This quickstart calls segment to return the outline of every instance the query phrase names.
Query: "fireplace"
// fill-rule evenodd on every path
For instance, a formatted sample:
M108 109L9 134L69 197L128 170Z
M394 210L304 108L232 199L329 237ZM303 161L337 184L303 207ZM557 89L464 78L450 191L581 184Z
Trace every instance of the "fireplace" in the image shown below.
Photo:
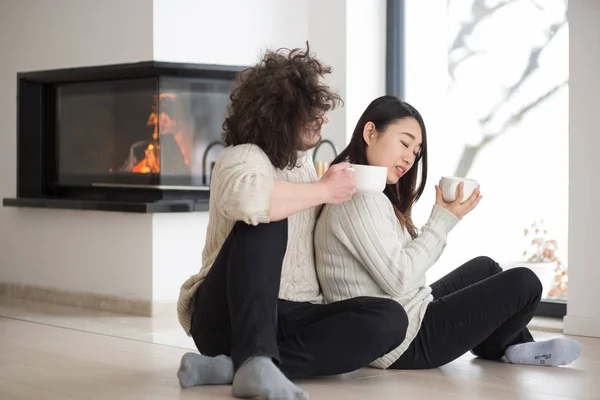
M47 207L143 212L166 212L207 210L212 168L222 148L221 128L234 79L241 67L151 62L18 73L17 130L17 198L4 199L4 206Z

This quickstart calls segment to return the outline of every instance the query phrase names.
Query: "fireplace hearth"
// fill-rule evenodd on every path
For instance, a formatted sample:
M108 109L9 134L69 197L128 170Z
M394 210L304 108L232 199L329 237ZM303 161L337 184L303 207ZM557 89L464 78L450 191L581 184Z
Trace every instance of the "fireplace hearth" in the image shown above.
M170 63L149 61L139 63L19 73L17 77L18 90L17 111L17 197L3 199L4 206L82 209L134 212L183 212L207 210L212 168L223 147L221 140L221 128L234 78L243 67Z

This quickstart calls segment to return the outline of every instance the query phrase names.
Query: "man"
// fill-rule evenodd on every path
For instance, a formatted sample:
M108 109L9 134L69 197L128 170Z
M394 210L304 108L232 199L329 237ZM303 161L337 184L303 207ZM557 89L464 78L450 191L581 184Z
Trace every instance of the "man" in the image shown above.
M319 205L327 203L339 204L350 199L354 192L354 180L347 163L333 166L319 182L308 151L321 141L321 127L328 121L325 113L342 101L321 79L332 70L310 54L308 49L268 51L261 62L241 74L231 96L223 136L227 147L215 166L211 187L209 218L202 269L182 285L178 307L179 319L186 332L192 336L201 355L189 353L183 357L178 375L182 387L206 384L225 384L233 382L233 395L240 398L283 399L304 399L309 396L288 379L340 374L359 369L401 344L407 328L407 318L403 309L394 301L385 299L361 298L323 305L314 262L313 234Z

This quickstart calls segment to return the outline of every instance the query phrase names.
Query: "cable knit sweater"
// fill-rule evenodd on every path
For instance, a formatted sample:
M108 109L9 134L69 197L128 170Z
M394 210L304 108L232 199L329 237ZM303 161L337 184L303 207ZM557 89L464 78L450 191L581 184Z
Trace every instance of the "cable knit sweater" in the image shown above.
M381 297L394 299L404 307L408 315L409 324L405 340L399 347L369 365L384 369L395 362L406 350L419 330L428 304L432 301L431 288L426 285L425 273L439 258L446 244L447 235L459 220L454 215L442 207L434 206L428 222L424 225L420 236L413 240L409 233L398 222L390 201L383 193L374 195L356 195L348 202L338 206L330 205L325 206L316 226L315 241L317 272L324 298L328 302L363 296Z
M308 153L299 153L298 167L293 169L278 169L273 166L265 153L257 146L248 144L226 148L215 165L212 177L209 207L209 220L205 245L202 255L202 266L199 272L188 279L181 287L178 305L178 318L186 333L190 335L193 299L197 290L207 275L227 237L238 220L253 225L270 222L270 203L275 180L297 183L310 183L318 180L314 166ZM279 298L291 301L320 303L322 300L314 262L314 247L313 238L317 207L292 214L288 219L288 242L282 268Z

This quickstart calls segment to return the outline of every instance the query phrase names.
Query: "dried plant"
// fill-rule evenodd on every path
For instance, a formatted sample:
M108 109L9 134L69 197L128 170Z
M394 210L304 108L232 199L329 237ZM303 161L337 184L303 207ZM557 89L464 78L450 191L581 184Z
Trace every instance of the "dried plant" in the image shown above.
M534 221L531 225L531 227L524 230L524 236L529 239L530 237L530 246L529 250L524 250L523 255L527 257L527 262L536 263L556 263L560 266L561 262L556 255L558 248L558 242L554 239L549 238L547 229L545 229L543 219L539 221Z
M550 263L554 268L555 275L553 285L548 294L550 298L564 296L568 295L568 271L556 254L559 246L557 240L550 238L548 234L548 230L544 227L544 222L541 218L539 221L534 221L529 228L524 229L524 236L528 239L530 239L529 243L530 247L523 252L523 256L527 257L527 262L534 263Z

